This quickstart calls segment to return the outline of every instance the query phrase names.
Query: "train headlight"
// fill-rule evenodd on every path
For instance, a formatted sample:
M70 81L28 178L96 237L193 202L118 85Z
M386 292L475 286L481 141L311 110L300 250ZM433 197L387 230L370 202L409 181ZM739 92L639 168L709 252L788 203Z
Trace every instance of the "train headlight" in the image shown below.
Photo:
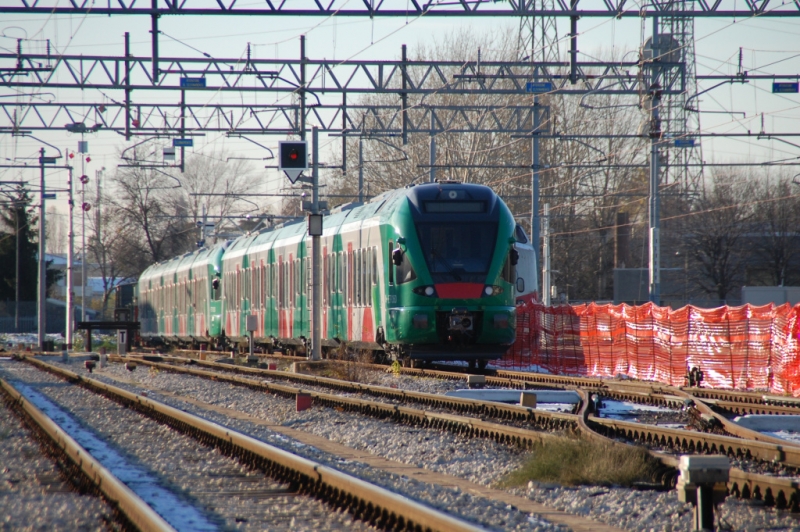
M423 286L412 289L415 294L422 295L429 297L436 297L436 291L434 287L429 285L430 286Z
M503 293L503 289L501 286L493 285L488 285L484 287L484 292L483 292L485 296L489 296L498 295Z

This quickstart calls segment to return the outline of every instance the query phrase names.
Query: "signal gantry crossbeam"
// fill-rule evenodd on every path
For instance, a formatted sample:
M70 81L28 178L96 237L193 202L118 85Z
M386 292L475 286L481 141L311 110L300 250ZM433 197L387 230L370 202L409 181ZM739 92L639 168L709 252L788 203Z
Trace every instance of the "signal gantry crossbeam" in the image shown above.
M227 2L208 0L119 0L114 6L110 1L103 8L92 1L72 0L66 8L57 0L0 0L0 13L54 15L147 15L154 16L187 15L360 17L570 17L639 17L647 16L740 18L745 17L800 16L800 4L797 0L777 3L769 0L698 0L694 3L680 0L651 0L637 4L626 0L556 0L542 9L535 0L457 0L449 2L410 0L366 0L352 3L347 0L327 0L323 2L312 0L263 0L259 3L232 0Z
M580 62L573 66L566 62L532 63L523 61L344 61L305 59L282 60L276 59L157 58L128 56L51 56L44 54L0 54L0 86L17 92L0 100L0 133L62 128L73 123L80 130L111 129L126 134L181 134L191 130L222 131L240 134L289 134L303 131L307 113L327 132L352 131L398 133L404 137L413 132L531 132L533 106L530 100L532 80L552 94L615 94L640 95L647 92L645 71L649 63ZM661 62L663 94L678 94L684 91L684 64ZM96 90L96 103L59 103L48 100L47 91L53 89ZM371 94L396 95L396 105L349 104L348 97ZM476 100L473 105L442 105L434 98L449 95L486 97L485 105ZM235 93L241 98L238 104L217 103L225 93ZM424 105L408 105L409 95L427 101ZM539 109L541 123L547 123L546 109ZM576 83L570 82L570 75L577 75Z

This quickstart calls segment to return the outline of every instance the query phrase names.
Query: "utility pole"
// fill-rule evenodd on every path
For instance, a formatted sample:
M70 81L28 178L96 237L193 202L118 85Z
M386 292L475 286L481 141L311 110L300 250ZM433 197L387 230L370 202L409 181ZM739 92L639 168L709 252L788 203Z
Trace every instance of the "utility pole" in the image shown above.
M15 332L19 332L19 315L20 285L20 281L19 277L20 273L20 245L19 222L19 212L20 204L15 203L15 215L16 243L15 266ZM25 209L25 204L22 204L22 208Z
M543 267L542 290L542 301L545 306L551 306L551 277L550 254L549 213L549 204L545 203L543 207Z
M364 200L363 189L364 185L363 176L363 136L359 136L359 163L358 186L358 202L363 204Z
M430 175L430 183L434 183L436 178L435 174L436 154L435 122L434 112L433 109L430 109L431 116L430 117L430 142L429 153Z
M538 96L535 96L533 107L533 130L531 140L531 162L532 166L531 175L532 180L531 195L532 199L531 203L532 207L531 218L531 231L537 265L541 264L540 247L539 197L540 193L540 186L539 182L540 174L539 132L540 124L540 106Z
M661 135L661 123L659 113L661 94L661 88L659 84L659 71L657 53L658 47L658 17L654 17L652 42L653 54L653 62L651 66L650 108L650 167L649 190L649 214L648 218L649 232L649 301L657 305L660 305L660 240L659 229L660 223L659 174L658 145Z
M73 183L73 170L72 166L68 166L69 177L68 182L68 244L66 282L66 338L67 350L72 350L73 340L75 296L74 287L74 222L73 218L74 212Z
M37 306L38 314L38 341L39 349L44 351L46 334L46 272L45 249L45 150L42 146L40 149L40 195L39 218L39 246L38 269L38 302Z

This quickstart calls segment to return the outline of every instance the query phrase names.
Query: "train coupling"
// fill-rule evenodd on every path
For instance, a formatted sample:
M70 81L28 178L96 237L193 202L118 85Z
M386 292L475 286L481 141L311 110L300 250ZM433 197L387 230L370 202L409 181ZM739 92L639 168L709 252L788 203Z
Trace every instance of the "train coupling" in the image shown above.
M467 332L472 331L474 326L474 318L473 313L464 308L454 308L448 317L448 331Z

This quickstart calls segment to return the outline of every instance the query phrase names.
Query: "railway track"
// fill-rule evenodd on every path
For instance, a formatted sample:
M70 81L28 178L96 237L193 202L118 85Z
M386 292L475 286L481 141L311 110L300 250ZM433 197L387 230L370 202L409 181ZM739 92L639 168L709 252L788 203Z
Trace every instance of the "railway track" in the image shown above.
M106 397L130 410L135 411L215 448L225 455L235 458L249 468L265 472L298 493L323 500L333 507L346 509L357 519L371 524L380 529L401 530L481 530L479 526L472 524L326 466L292 454L187 413L133 393L31 358L26 358L30 364L95 393ZM113 488L112 476L99 477L97 472L102 470L102 465L90 463L86 450L75 448L70 451L74 461L87 469L87 480L104 488L112 487L112 493L105 495L126 514L128 520L141 530L171 529L148 506L126 492L124 485ZM4 380L2 389L26 412L35 410L29 399ZM58 447L63 447L64 431L40 414L35 416L37 425L50 425L50 432L56 435ZM220 495L211 493L213 499Z
M548 437L542 430L581 431L590 436L642 444L654 450L654 454L668 467L676 467L676 455L684 453L702 453L725 454L744 463L754 462L787 468L793 476L793 468L800 467L800 446L781 441L755 441L754 434L743 432L738 435L708 433L602 418L586 413L580 415L540 411L515 405L508 405L365 385L279 371L261 370L205 361L192 363L208 369L185 368L159 362L143 360L143 364L169 371L176 371L291 397L308 392L317 404L424 427L443 429L524 447ZM731 474L730 492L744 498L757 498L777 507L797 510L800 503L800 488L795 478L783 471L784 476L763 474L735 467ZM366 393L382 398L416 402L427 407L450 408L459 415L434 412L350 397L342 397L305 388L266 383L255 379L231 374L245 374L251 377L274 376L308 385L327 385L336 390L351 393ZM684 392L662 388L661 393L665 401L675 404L694 399ZM675 473L664 470L661 480L667 483L674 481ZM515 425L487 422L484 417L489 416ZM478 418L465 416L460 413L482 416Z
M678 408L683 400L674 391L681 390L729 415L763 414L776 415L800 415L800 398L753 392L714 389L695 387L673 387L659 383L628 380L615 380L586 377L565 376L505 370L486 369L480 370L450 365L434 364L424 368L394 368L402 375L457 381L464 381L468 375L483 375L487 386L525 390L540 389L584 389L593 390L608 398L645 404ZM306 357L272 354L260 356L265 358L304 363L308 361ZM207 355L223 355L223 353L186 350L174 351L195 358L200 353ZM384 370L386 365L347 362L369 369ZM342 363L335 360L328 360L327 363Z

